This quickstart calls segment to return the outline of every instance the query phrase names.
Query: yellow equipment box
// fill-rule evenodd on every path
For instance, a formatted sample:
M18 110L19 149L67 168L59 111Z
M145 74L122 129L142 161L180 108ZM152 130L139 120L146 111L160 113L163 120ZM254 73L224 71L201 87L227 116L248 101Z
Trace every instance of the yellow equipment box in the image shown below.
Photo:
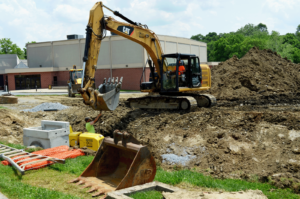
M70 146L73 147L77 145L79 145L79 135L83 132L73 132L71 125L70 124L70 129L69 140Z
M86 147L94 151L97 151L99 148L104 138L105 137L100 134L90 133L81 133L79 137L80 148Z
M71 147L74 147L75 145L79 145L79 135L83 133L81 132L73 132L69 134L69 142Z

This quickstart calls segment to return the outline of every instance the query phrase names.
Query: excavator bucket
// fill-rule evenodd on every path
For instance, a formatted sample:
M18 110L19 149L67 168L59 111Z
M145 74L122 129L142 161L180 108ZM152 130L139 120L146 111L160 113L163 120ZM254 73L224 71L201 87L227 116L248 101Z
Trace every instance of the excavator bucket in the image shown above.
M122 86L123 77L121 77L119 82L118 77L116 78L109 78L107 82L105 78L103 83L99 86L98 90L88 86L87 90L81 88L77 91L82 95L85 104L91 106L94 110L107 111L112 111L116 109L119 103L120 90Z
M156 173L156 165L153 157L146 146L140 145L138 141L126 132L121 133L117 129L114 133L114 139L106 137L102 143L94 159L84 172L79 177L72 181L73 183L77 182L78 185L84 185L83 188L91 187L88 192L96 192L93 196L97 196L103 194L113 191L147 183L153 181Z
M106 77L104 80L103 84L100 85L98 89L97 98L97 107L101 110L115 110L119 103L120 88L121 89L123 77L120 78L120 81L118 81L118 77L117 76L115 80L114 76L111 81L110 77L106 83Z

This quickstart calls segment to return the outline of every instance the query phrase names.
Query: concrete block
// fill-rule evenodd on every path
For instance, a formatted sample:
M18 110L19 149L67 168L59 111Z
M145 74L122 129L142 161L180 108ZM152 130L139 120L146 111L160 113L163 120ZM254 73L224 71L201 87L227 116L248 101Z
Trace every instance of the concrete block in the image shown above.
M109 199L133 199L130 197L128 197L132 194L136 194L134 193L141 192L150 191L154 190L162 192L170 192L172 193L178 191L182 191L182 189L168 185L163 183L157 182L151 182L143 185L139 185L132 187L127 188L108 193L106 198Z
M43 120L40 127L36 127L24 128L23 131L23 144L26 146L30 146L32 145L39 146L45 149L64 145L68 145L69 147L69 135L70 133L69 122L55 121L51 121Z

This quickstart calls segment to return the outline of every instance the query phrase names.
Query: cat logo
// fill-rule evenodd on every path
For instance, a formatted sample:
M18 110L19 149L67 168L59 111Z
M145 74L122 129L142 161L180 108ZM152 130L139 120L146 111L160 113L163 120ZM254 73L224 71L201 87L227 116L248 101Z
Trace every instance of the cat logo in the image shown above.
M119 31L128 35L132 36L133 32L134 32L134 28L129 26L120 26L116 29Z
M123 32L129 35L130 35L130 29L125 27L124 25L123 30Z

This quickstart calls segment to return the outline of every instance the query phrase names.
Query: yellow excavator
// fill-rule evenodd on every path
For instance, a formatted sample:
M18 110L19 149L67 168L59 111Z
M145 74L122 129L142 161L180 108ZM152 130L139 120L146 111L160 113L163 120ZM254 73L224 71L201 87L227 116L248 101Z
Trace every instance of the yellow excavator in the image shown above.
M182 54L178 53L168 54L163 54L159 41L156 35L145 25L132 21L116 11L111 10L100 2L97 2L90 11L89 21L86 30L86 40L83 61L83 75L80 89L78 91L82 95L85 104L96 110L104 111L115 110L119 103L119 96L122 83L122 78L104 80L104 82L95 90L95 71L102 40L106 37L106 29L141 45L145 48L148 54L148 62L151 73L151 81L140 83L141 92L149 92L148 96L137 98L132 98L128 99L129 103L132 108L154 109L176 109L189 110L198 106L203 107L208 107L212 106L216 103L216 99L210 95L198 94L194 91L201 91L208 90L211 86L211 75L209 65L200 65L200 61L197 56L190 54ZM90 192L99 191L94 196L104 193L150 182L154 179L156 172L156 165L153 157L147 147L142 145L128 133L124 132L114 131L113 138L105 137L93 161L79 177L71 182L76 182L80 185L86 184L84 187L91 187ZM126 23L117 21L111 17L104 16L103 8L107 9L117 16L128 22Z
M96 110L113 110L118 104L119 93L122 82L115 81L103 83L101 89L97 90L92 88L95 83L95 71L99 53L101 46L101 42L105 37L107 30L126 38L143 46L146 50L148 54L148 62L151 73L152 81L146 82L142 82L140 86L141 92L149 92L148 96L137 98L132 98L128 99L129 103L132 108L154 109L179 109L188 110L197 107L210 107L216 104L216 100L214 96L206 94L196 94L200 91L204 91L211 88L211 74L209 66L205 64L200 64L199 57L192 54L182 54L178 53L168 54L164 54L160 45L159 39L153 31L149 30L147 26L133 21L127 18L118 12L110 9L98 1L91 10L88 24L86 30L86 41L83 61L84 61L83 69L84 73L82 80L82 87L80 91L86 104L92 107ZM129 23L120 22L111 17L104 16L103 8L106 8L114 14ZM179 72L180 65L184 65L185 69L184 75ZM108 91L110 92L109 97L106 97Z

